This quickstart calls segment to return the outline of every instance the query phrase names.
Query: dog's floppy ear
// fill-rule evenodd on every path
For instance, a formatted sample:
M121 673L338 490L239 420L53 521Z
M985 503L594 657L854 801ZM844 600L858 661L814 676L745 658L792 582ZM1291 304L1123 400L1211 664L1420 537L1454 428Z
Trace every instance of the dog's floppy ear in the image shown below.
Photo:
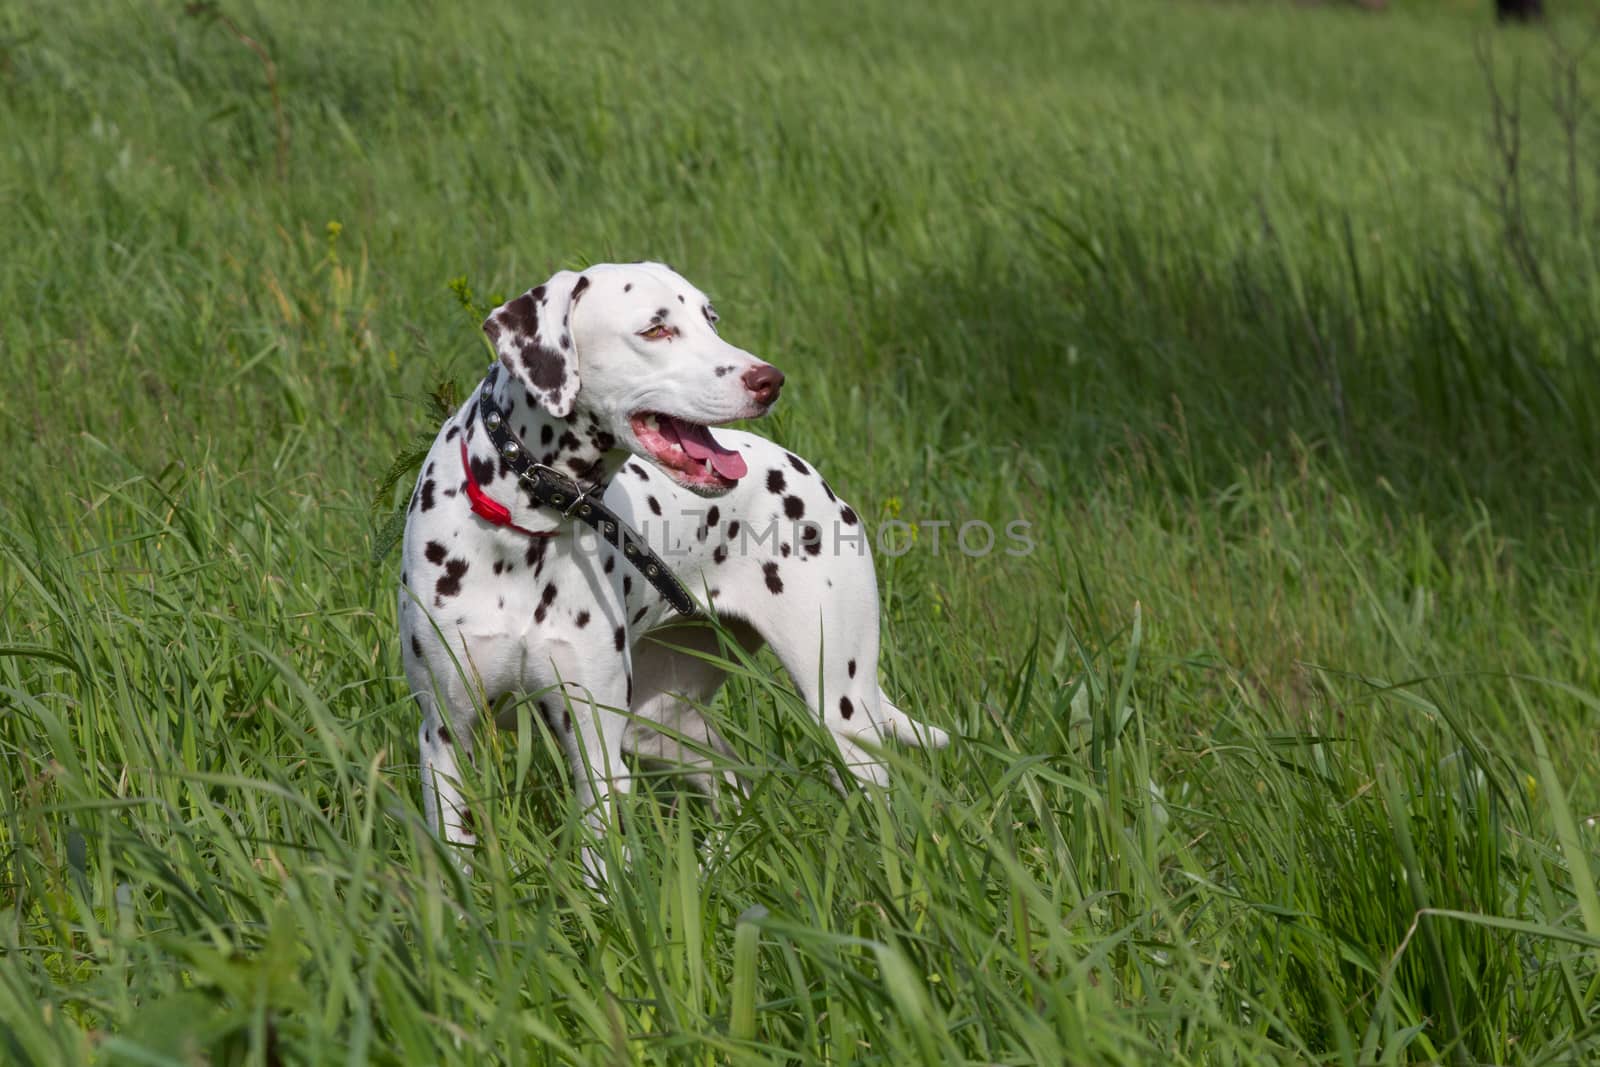
M564 418L570 415L580 386L578 362L570 324L571 314L588 283L588 278L572 271L560 271L545 282L491 312L482 325L501 362L553 416Z

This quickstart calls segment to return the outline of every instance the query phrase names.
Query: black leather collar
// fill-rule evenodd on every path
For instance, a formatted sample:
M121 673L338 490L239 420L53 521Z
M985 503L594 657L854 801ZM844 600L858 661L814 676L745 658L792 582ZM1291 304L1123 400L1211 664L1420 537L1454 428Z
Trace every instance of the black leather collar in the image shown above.
M681 615L692 619L700 613L690 594L665 563L638 534L600 501L605 486L583 488L575 480L547 465L534 462L492 396L500 365L492 365L479 388L479 416L493 446L528 493L533 505L558 510L563 518L578 520L596 530L604 541L620 548L623 557Z

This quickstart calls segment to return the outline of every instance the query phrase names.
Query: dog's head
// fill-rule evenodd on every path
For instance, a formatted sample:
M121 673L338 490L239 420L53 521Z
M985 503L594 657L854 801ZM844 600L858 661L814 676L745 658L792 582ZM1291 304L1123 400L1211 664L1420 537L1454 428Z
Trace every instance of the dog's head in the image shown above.
M578 411L591 415L627 450L654 463L679 484L704 496L725 493L747 472L743 457L717 443L708 426L764 415L777 400L785 376L776 368L719 338L716 315L705 295L664 264L648 263L592 266L581 273L563 271L492 312L482 326L506 368L542 407L564 419Z

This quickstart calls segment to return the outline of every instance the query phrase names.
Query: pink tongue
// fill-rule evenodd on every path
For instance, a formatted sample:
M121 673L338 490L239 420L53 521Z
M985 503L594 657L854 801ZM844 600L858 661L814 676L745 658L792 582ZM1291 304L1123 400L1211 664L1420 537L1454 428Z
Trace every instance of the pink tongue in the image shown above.
M738 480L747 474L747 466L741 455L718 444L706 427L663 416L661 420L665 429L671 434L675 434L679 444L690 457L698 462L703 462L709 459L714 470L729 480Z

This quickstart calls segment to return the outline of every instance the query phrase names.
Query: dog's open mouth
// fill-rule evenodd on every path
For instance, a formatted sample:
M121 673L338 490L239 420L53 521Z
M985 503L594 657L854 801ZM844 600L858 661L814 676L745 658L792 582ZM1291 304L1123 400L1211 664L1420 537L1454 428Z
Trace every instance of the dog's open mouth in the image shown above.
M689 487L727 490L747 473L747 465L740 454L719 444L706 426L659 413L641 412L630 417L630 425L640 445L658 465L676 475L679 482Z

